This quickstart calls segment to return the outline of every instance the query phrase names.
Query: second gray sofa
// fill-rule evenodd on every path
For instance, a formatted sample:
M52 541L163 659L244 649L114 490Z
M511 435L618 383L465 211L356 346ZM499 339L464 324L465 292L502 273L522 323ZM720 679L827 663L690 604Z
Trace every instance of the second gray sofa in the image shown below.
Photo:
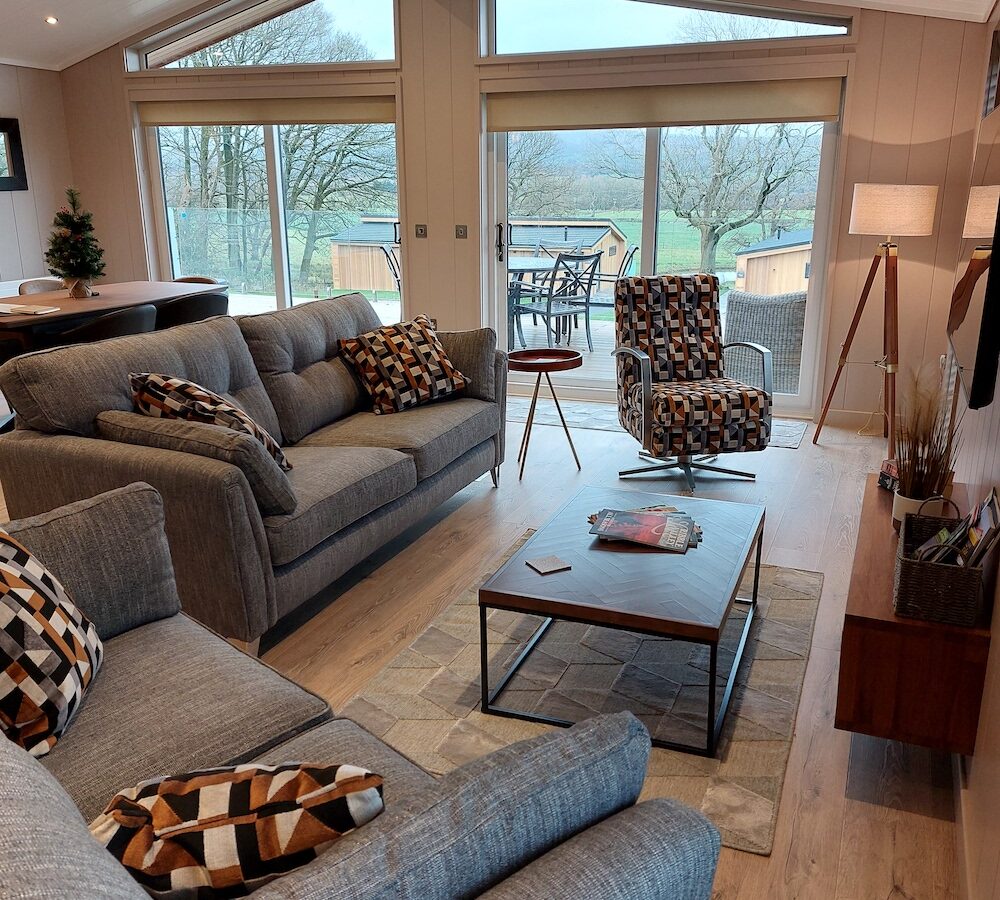
M163 495L176 576L189 613L223 635L250 645L281 619L462 488L492 469L495 482L503 456L506 355L497 351L494 331L438 332L446 352L471 383L459 396L393 415L374 415L365 392L338 353L338 341L379 327L378 317L364 296L351 295L257 316L215 319L148 334L24 355L0 367L0 389L17 413L18 431L0 438L0 480L10 515L23 518L142 479ZM147 418L133 411L128 374L139 371L185 377L235 401L281 443L294 468L285 475L255 441L218 426Z

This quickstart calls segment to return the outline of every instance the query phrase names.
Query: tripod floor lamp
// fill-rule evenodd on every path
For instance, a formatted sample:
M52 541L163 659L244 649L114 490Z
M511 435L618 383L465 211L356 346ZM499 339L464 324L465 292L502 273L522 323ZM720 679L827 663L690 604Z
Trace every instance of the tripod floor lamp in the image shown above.
M855 185L849 234L887 236L878 246L842 348L836 372L828 393L813 439L814 444L818 443L854 339L881 263L885 262L885 291L883 311L883 360L877 364L884 367L885 433L888 439L890 457L894 454L896 423L896 377L898 366L898 246L892 238L903 236L926 236L933 233L938 191L937 185L905 185L860 183Z

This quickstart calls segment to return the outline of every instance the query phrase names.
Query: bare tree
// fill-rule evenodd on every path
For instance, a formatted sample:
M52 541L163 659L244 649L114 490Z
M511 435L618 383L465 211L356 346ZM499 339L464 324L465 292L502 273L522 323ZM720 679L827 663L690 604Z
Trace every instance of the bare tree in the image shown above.
M723 42L766 39L778 37L792 37L810 33L810 29L800 23L764 18L752 15L729 14L706 11L693 11L680 22L679 31L685 41L690 43L709 42Z
M281 127L286 214L293 242L303 250L297 273L302 280L329 278L328 260L320 259L321 271L312 272L317 248L356 217L356 211L396 212L396 161L392 125L312 125L294 124ZM163 128L160 134L168 207L208 219L208 210L225 210L228 275L245 275L260 288L270 277L271 243L266 170L261 127L246 125ZM333 18L321 3L311 3L198 50L176 61L179 67L270 65L308 61L344 61L370 58L371 54L357 36L337 29ZM218 267L218 238L206 227L185 229L185 258L199 260L207 268Z
M567 195L573 180L565 174L559 140L553 133L544 131L510 133L508 141L507 167L508 173L508 210L510 216L551 216L563 214L570 209Z

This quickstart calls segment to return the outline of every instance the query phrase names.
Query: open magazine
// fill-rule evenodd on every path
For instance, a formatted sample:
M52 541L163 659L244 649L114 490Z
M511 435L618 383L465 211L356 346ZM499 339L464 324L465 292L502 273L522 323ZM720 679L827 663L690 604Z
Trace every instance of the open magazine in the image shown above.
M971 510L968 515L952 526L943 527L915 551L914 557L920 561L941 563L972 567L980 566L1000 538L1000 501L994 488L989 496Z

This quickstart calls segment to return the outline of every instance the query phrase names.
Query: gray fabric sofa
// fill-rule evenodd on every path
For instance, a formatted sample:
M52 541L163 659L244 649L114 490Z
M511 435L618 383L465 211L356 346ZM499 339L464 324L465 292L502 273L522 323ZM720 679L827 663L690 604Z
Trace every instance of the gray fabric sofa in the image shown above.
M138 900L146 895L86 829L116 792L152 776L241 763L319 762L358 764L384 775L386 811L370 824L336 842L317 859L254 892L262 900L447 900L485 895L493 900L533 898L587 900L708 900L719 850L719 832L698 813L670 800L637 801L645 775L650 742L644 726L628 712L592 719L566 731L555 731L485 756L437 780L351 721L334 718L326 703L181 613L164 526L163 500L150 485L135 484L5 527L50 568L93 622L104 642L105 659L74 721L50 754L37 760L0 736L0 896L17 900Z
M187 612L226 637L251 644L278 621L458 491L491 469L496 483L504 450L506 355L497 351L494 331L438 332L444 348L471 383L459 396L393 415L375 415L365 392L337 352L337 341L380 326L375 311L362 295L351 295L257 316L212 319L159 332L23 355L0 367L0 388L17 414L17 431L0 437L0 480L10 515L23 518L142 479L162 493L176 574ZM134 412L127 375L137 370L186 377L234 400L281 443L294 468L285 474L255 440L212 425L151 419Z

